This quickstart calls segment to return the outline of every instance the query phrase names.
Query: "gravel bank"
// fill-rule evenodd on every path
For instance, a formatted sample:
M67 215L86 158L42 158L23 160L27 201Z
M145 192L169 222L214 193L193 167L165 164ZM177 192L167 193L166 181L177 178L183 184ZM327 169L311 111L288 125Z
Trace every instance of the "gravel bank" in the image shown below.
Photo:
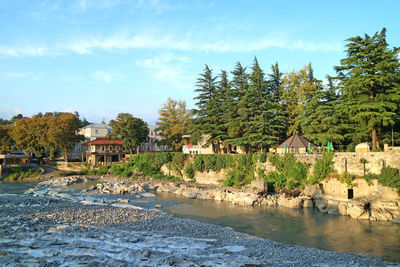
M27 195L13 195L1 194L0 199L0 266L100 266L104 265L115 266L270 266L296 266L300 265L315 266L384 266L389 265L376 256L345 254L284 244L237 232L230 228L217 226L179 218L158 211L114 206L104 203L100 205L84 204L66 199Z

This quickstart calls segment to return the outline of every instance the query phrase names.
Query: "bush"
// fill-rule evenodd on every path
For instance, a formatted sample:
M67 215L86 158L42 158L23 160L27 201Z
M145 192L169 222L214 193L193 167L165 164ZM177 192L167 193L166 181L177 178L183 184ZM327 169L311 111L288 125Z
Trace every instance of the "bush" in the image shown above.
M378 177L379 181L382 185L394 188L396 188L400 195L400 178L399 169L388 167L383 167L381 171L381 173Z
M267 159L267 153L263 152L261 153L260 153L259 157L259 161L262 163L266 163Z
M274 188L277 189L281 189L285 187L287 182L286 179L286 178L283 174L276 172L270 172L267 177L267 181L273 183Z
M211 170L215 171L217 170L216 166L217 160L217 158L215 154L211 154L209 155L205 155L204 157L205 169L208 173Z
M347 184L348 188L352 188L357 185L353 184L353 180L356 178L352 175L347 173L343 173L340 177L340 182L346 184Z
M334 171L334 167L333 169L334 164L333 162L334 152L325 152L324 154L323 152L323 156L321 159L317 159L314 165L313 176L312 174L313 178L311 181L316 182L322 181L324 179L331 173Z
M195 171L193 166L194 165L190 163L190 164L187 165L184 171L186 175L189 179L194 179Z
M194 169L199 172L203 172L205 170L205 166L204 161L202 155L196 155L194 159Z
M382 152L384 151L380 148L376 148L372 150L370 151L372 152Z

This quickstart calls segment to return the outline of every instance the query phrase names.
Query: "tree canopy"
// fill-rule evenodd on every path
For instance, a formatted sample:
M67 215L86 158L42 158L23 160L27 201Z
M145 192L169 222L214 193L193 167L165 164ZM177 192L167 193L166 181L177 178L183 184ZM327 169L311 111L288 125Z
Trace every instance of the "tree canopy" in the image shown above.
M167 102L163 104L159 112L159 117L157 123L157 130L161 131L163 138L162 143L172 148L176 151L181 151L183 144L182 136L188 133L189 129L189 123L192 116L191 111L187 109L185 101L179 100L175 100L168 98Z
M112 127L112 132L109 136L112 138L116 138L118 137L122 139L122 143L124 147L130 149L131 154L134 149L138 152L138 146L144 143L148 136L149 131L146 121L145 123L142 119L133 117L130 113L119 113L116 119L109 122L109 126Z

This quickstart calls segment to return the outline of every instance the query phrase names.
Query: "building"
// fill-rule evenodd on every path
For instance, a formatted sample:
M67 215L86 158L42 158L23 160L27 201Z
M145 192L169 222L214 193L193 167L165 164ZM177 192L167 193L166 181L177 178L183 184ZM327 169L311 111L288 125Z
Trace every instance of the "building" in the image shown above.
M94 140L97 138L106 138L108 134L111 134L112 128L106 124L100 123L101 124L96 123L95 124L91 124L84 127L79 130L78 134L83 135L85 139L83 142L76 143L71 154L72 158L85 160L84 153L83 154L85 148L82 144L86 142Z
M129 151L122 146L122 140L118 139L112 140L105 138L96 138L96 139L83 144L86 161L88 165L107 165L113 162L119 162Z
M140 152L158 152L169 151L169 150L168 146L164 145L160 145L159 143L163 138L160 133L154 125L150 125L148 126L149 130L149 133L145 143L144 144L140 146Z
M289 153L298 154L303 154L308 153L310 149L312 153L313 152L316 152L318 147L300 135L295 134L290 137L284 142L277 147L276 152L279 154Z
M213 145L207 141L211 138L207 135L203 135L199 140L197 145L193 145L189 142L190 136L191 135L183 135L182 137L186 142L186 143L182 148L182 152L185 154L215 154L213 149ZM245 152L241 147L237 146L231 146L230 149L230 154L244 154ZM220 150L222 154L228 154L228 148L223 146L221 142L215 141L214 146L220 146Z
M30 164L31 158L31 156L30 155L26 155L22 150L12 150L11 152L5 155L0 155L0 165L7 165L26 164Z

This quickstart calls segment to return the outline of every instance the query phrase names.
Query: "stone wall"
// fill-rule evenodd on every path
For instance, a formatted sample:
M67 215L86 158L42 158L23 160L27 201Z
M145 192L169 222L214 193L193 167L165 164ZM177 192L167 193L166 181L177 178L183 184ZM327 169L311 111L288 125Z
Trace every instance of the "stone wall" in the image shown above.
M354 198L370 198L384 200L400 200L400 197L396 190L396 189L381 185L376 179L372 180L370 185L366 180L362 179L355 179L353 182L354 186L352 189ZM342 183L337 179L330 179L321 182L322 187L320 187L321 191L324 195L336 197L334 198L338 199L348 199L348 188L346 184Z
M383 166L388 166L400 169L400 151L390 151L386 152L336 152L333 160L334 164L335 171L341 174L347 172L353 175L364 176L364 168L362 163L360 163L360 159L365 159L368 161L365 165L366 169L370 172L375 174L379 174Z

